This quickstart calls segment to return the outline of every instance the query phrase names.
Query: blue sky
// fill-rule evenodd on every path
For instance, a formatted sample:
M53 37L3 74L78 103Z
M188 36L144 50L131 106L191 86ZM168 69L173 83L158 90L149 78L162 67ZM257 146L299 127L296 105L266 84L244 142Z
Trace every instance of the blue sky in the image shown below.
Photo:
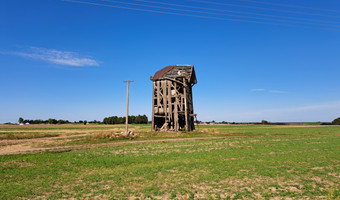
M148 79L158 70L168 65L179 64L191 64L195 66L198 83L193 89L194 109L200 121L232 121L241 122L266 120L295 122L306 121L331 121L340 115L340 2L336 0L303 0L299 1L285 0L216 0L212 1L194 0L156 0L150 1L138 0L114 1L92 0L67 1L53 0L33 0L29 1L3 0L0 4L0 123L17 122L18 118L35 119L100 120L108 116L125 116L126 86L123 80L134 80L130 88L130 115L146 114L151 117L152 82Z

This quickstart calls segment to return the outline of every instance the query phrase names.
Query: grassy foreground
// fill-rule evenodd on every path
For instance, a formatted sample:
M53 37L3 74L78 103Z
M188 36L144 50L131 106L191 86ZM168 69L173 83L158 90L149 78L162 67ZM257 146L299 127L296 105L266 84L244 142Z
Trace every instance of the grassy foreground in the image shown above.
M306 127L266 126L205 126L196 134L202 137L214 135L224 136L224 139L209 139L202 141L189 141L147 144L132 144L123 146L64 152L49 152L34 154L0 156L0 199L65 199L74 198L81 199L85 198L90 199L96 198L107 199L181 199L185 198L192 199L269 199L273 198L314 199L338 199L340 195L340 126L324 127L320 126ZM139 127L142 136L159 138L163 137L162 133L143 132L149 127ZM184 133L183 137L191 137L191 134ZM168 133L164 133L164 137L172 137Z

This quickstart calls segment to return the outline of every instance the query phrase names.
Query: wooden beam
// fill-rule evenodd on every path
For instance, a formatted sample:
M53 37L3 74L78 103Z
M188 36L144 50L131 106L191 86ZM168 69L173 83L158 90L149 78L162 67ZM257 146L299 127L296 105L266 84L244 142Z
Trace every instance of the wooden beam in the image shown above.
M192 115L191 118L192 130L195 130L194 119L194 117L197 117L197 114L194 114L193 103L193 102L192 87L192 85L190 89L191 104L190 106L191 108L190 114Z
M168 81L162 81L162 86L161 86L162 88L163 96L162 100L163 98L163 108L164 114L166 117L166 122L167 120L167 98L166 83Z
M155 126L154 122L155 123L154 121L155 111L155 106L154 104L155 100L155 96L154 98L155 94L155 83L153 80L153 84L152 99L152 129L150 130L155 131L155 129L154 124Z
M169 80L183 85L184 83L181 82L175 79L167 78L164 78Z
M184 107L185 111L185 119L186 127L186 131L187 131L191 130L189 129L188 116L188 112L187 97L187 88L186 88L187 86L185 82L185 78L183 78L183 82L185 83L184 86L183 91L184 89L184 99L185 109Z
M166 116L162 115L154 115L154 117L163 118L167 117Z
M158 81L156 82L157 88L157 108L161 107L160 106L160 81Z
M169 123L170 129L173 129L173 125L172 114L172 100L171 87L172 83L171 85L171 81L167 81L168 98L168 102L169 114Z
M179 131L179 127L178 116L178 95L175 96L174 109L174 127L175 131ZM177 94L178 94L176 81L174 84L174 88L175 88Z

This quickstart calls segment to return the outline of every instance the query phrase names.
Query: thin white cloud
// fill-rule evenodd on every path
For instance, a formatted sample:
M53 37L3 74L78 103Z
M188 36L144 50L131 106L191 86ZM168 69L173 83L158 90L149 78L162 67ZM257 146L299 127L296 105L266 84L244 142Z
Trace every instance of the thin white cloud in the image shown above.
M340 101L335 101L333 102L329 102L311 105L292 107L267 109L259 110L254 110L247 112L240 112L234 111L227 114L214 114L215 120L235 121L246 122L251 122L260 121L263 119L268 120L273 122L280 121L292 122L297 121L331 121L336 118L340 116L339 112L340 110Z
M277 94L281 93L279 94L288 93L285 91L277 90L273 90L259 89L251 89L252 92L264 92L275 93L279 93Z
M64 65L76 67L93 66L98 66L99 64L97 61L87 56L82 56L77 53L69 51L63 51L54 49L50 49L37 47L30 47L25 51L21 51L7 52L7 54L15 55L23 57L28 58L45 61L48 62L60 65Z
M251 89L252 92L261 92L265 91L265 89Z
M339 112L340 108L340 101L336 101L334 102L330 102L321 104L305 106L294 108L293 108L287 111L294 111L292 112L303 111L312 111L321 110L330 109L335 110Z
M274 90L269 90L270 93L282 93L280 94L284 93L288 93L286 91Z

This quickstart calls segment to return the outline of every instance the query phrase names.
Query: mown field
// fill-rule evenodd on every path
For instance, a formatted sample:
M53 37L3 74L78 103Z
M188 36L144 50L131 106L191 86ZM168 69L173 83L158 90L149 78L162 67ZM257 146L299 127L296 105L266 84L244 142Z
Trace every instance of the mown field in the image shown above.
M134 139L114 138L110 137L112 133L122 131L125 126L95 125L55 125L14 126L0 125L0 140L3 148L10 148L15 142L36 140L39 147L39 139L57 138L53 143L40 144L44 146L94 144L107 143L105 147L95 147L82 150L41 152L33 154L0 155L0 199L113 199L288 199L340 199L340 126L304 126L232 125L200 126L198 131L190 133L158 133L149 131L150 127L146 125L135 125L130 128L140 136ZM179 141L157 142L159 138L201 138L205 140L189 141ZM117 146L112 145L123 141L132 141L132 143ZM133 143L141 140L150 140L150 143ZM71 139L67 136L79 136Z

